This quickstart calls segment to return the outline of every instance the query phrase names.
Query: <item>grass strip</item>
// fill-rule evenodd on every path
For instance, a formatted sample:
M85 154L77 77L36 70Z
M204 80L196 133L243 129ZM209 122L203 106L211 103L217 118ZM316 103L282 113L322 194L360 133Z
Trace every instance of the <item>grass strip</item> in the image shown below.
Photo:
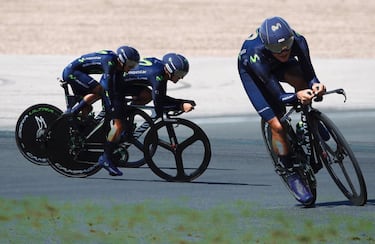
M365 219L340 214L330 214L311 219L303 215L309 211L315 211L311 209L300 209L293 214L287 214L283 209L266 209L255 206L248 202L238 201L228 205L217 206L207 209L198 209L189 207L186 201L170 200L123 204L109 201L104 204L85 202L64 202L52 201L45 198L24 198L22 199L0 199L0 243L148 243L179 244L202 243L335 243L375 243L374 215Z

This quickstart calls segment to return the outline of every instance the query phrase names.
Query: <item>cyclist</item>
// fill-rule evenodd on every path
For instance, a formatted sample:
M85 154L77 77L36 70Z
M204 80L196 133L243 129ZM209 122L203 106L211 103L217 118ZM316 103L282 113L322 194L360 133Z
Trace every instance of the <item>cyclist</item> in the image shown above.
M287 174L288 183L296 195L300 202L307 203L311 201L313 197L308 187L305 186L299 175L294 172L293 167L295 159L293 157L286 136L284 129L280 122L279 118L285 113L285 108L284 104L294 102L298 100L304 104L309 104L315 95L322 95L325 91L325 87L317 78L311 62L307 42L303 36L295 32L283 18L279 17L272 17L264 20L260 27L244 41L238 59L238 69L241 80L245 90L250 100L260 116L270 125L272 133L273 149L278 156L280 161L287 170ZM295 92L285 92L280 83L285 82L294 87Z
M164 108L167 106L171 108L181 108L184 112L188 112L194 109L194 105L183 100L174 98L167 96L167 81L171 81L175 83L184 78L189 71L189 63L187 59L180 54L174 53L167 53L161 60L155 57L143 58L137 67L128 73L124 78L125 83L122 83L122 89L127 96L133 96L134 100L133 103L140 104L146 104L152 100L154 103L156 113L158 117L162 116ZM152 86L152 91L147 87Z
M166 95L167 81L170 80L174 83L183 78L189 72L189 64L186 58L179 54L169 53L164 56L162 61L156 58L149 58L143 59L136 68L123 75L122 82L116 81L113 85L113 92L111 96L114 108L118 108L114 114L118 120L124 113L123 104L126 104L126 96L133 96L135 104L145 104L149 102L153 99L157 116L162 116L164 106L181 108L186 112L191 111L195 106L182 100L173 98ZM127 131L130 126L127 121L115 120L115 123L108 136L108 140L105 146L105 152L99 159L99 163L107 169L112 176L119 176L123 174L115 165L111 156L116 147L119 140L122 136L127 137L127 134L122 134L123 131ZM151 85L152 91L146 87Z
M107 111L107 116L111 121L111 129L107 137L107 140L104 146L104 154L99 158L98 163L109 172L112 176L119 176L123 174L112 162L111 158L121 134L124 129L121 118L125 117L124 101L117 95L116 88L116 83L122 82L123 75L137 66L140 60L140 56L137 50L128 46L122 46L117 49L117 53L109 50L105 50L98 52L86 54L75 60L63 70L63 79L68 82L71 86L75 95L80 95L84 96L78 105L72 108L71 113L77 113L86 107L90 108L84 113L88 113L91 109L91 104L100 98L104 100L105 111ZM90 74L102 74L99 84Z
M114 79L114 75L119 71L126 72L135 67L139 61L139 54L137 50L128 46L122 46L117 49L117 55L114 51L104 50L83 55L73 61L64 69L62 74L63 80L69 83L75 95L78 95L83 97L81 101L70 110L65 112L78 114L82 110L83 115L87 115L92 109L91 103L92 104L104 95L104 90L108 90L108 84ZM91 76L93 74L102 74L100 81L100 83Z

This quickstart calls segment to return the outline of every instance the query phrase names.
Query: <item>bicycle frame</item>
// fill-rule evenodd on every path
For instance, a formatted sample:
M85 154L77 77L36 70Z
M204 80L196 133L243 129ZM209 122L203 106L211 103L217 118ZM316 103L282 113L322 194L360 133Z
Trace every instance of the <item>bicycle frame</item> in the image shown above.
M305 105L299 104L288 104L285 106L292 106L291 108L280 120L281 123L288 122L288 124L291 120L290 116L294 113L300 113L301 122L303 123L302 131L304 137L302 141L305 142L302 146L301 142L299 145L303 148L308 163L309 162L315 173L321 168L322 163L320 158L316 154L319 147L319 140L316 139L317 137L312 130L313 126L312 124L313 120L313 113L320 113L320 111L313 108L311 103ZM344 102L346 102L346 94L344 90L340 88L341 89L337 89L325 92L324 96L325 95L332 94L334 93L343 95L345 98ZM315 100L317 102L321 102L323 97L316 97Z
M306 160L314 170L315 174L320 168L321 163L320 159L316 154L316 150L318 145L315 143L318 143L315 138L314 134L312 132L312 123L311 125L312 117L312 113L318 111L312 108L311 104L307 105L303 105L299 104L300 105L295 105L279 120L283 123L288 122L290 129L294 130L292 124L290 124L291 119L290 116L294 113L300 113L300 120L302 123L301 131L302 131L303 138L297 139L297 135L295 138L290 138L291 141L296 143L297 146L293 146L293 151L298 149L294 147L302 148L304 156Z

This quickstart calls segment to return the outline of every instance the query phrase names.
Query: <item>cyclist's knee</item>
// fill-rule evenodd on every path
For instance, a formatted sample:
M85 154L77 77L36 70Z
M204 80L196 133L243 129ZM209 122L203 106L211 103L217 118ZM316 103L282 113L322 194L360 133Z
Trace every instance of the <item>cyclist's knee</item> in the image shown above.
M146 88L142 90L141 90L139 94L136 96L132 98L134 99L132 103L132 104L137 105L144 105L149 103L152 99L152 91L150 89Z
M99 84L92 89L92 93L96 94L98 97L102 96L104 94L104 90L102 86Z

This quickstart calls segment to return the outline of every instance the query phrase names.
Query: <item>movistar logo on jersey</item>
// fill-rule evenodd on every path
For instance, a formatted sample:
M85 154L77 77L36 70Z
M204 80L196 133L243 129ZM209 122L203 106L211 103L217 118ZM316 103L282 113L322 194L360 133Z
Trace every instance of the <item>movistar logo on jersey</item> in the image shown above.
M109 52L105 50L102 50L97 52L99 54L104 54L104 55L109 53Z
M163 80L163 76L159 75L161 76L157 76L156 79L158 81L162 81Z
M127 73L129 74L135 75L140 74L145 74L148 72L145 70L132 70Z
M260 58L258 54L253 54L255 55L248 57L250 58L250 62L253 63L255 63L260 60Z
M115 65L114 64L112 61L108 61L108 65L111 66Z
M85 58L80 58L79 57L78 62L83 63L85 60Z
M152 66L153 63L149 60L146 58L142 58L139 63L140 66Z

